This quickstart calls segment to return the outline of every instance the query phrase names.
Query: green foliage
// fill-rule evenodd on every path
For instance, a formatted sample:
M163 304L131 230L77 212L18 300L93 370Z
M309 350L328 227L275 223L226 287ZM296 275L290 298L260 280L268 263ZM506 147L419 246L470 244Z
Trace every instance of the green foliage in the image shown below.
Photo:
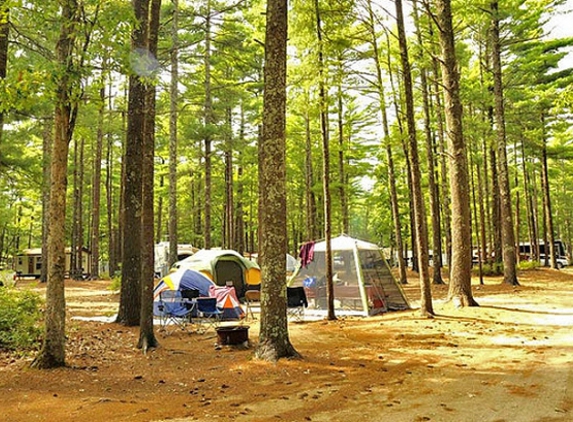
M100 272L99 278L102 280L112 280L112 278L108 272L102 272L101 274Z
M0 350L30 350L35 348L39 343L41 332L40 324L42 299L38 294L28 291L19 291L12 288L4 287L0 287Z
M518 267L519 270L530 270L535 269L540 267L540 265L539 261L533 261L525 260L519 262Z
M260 132L265 1L200 0L179 3L178 51L179 55L177 207L179 213L178 234L180 241L201 246L204 197L204 139L208 134L212 141L212 242L222 241L225 206L225 153L231 152L234 206L242 205L242 218L255 239L258 197L257 141ZM373 21L367 20L367 2L319 0L323 32L324 78L326 84L329 119L333 228L340 230L342 216L340 188L344 186L350 214L350 234L392 245L394 241L386 152L382 145L381 106L388 112L390 133L386 141L392 147L402 233L408 245L410 228L409 195L400 92L397 45L392 5L373 1ZM501 4L507 134L513 194L520 193L519 212L524 222L527 215L523 172L529 172L531 195L538 195L541 147L546 140L552 205L554 209L556 234L564 239L573 218L573 145L569 119L573 105L572 70L557 67L572 39L549 40L542 36L548 14L556 11L562 0L521 1L509 0ZM59 72L53 56L60 25L58 2L10 2L11 26L8 73L0 83L0 111L4 111L4 128L0 147L0 224L5 231L4 256L13 256L17 248L41 246L42 144L51 132L55 80ZM84 140L82 222L92 221L91 199L101 88L105 88L103 127L104 146L102 195L109 192L109 203L101 201L100 257L105 260L112 237L108 227L118 227L121 184L121 157L125 134L127 93L126 76L130 74L130 39L134 16L130 2L86 0L83 4L82 36L92 36L81 62L79 45L73 58L84 89L71 146ZM316 220L319 227L322 223L321 139L317 35L314 2L292 0L289 12L290 33L288 73L287 146L288 222L294 243L306 224L306 172L310 167L314 179L309 184L318 208ZM493 102L488 58L489 2L452 1L464 113L464 136L468 143L475 185L482 184L486 213L491 207L491 164L488 149L495 138L489 112ZM156 213L161 205L165 228L168 192L169 120L169 55L172 51L171 22L173 4L164 1L158 58L162 74L158 81L156 131ZM439 56L435 20L419 5L420 42L409 29L418 122L422 123L421 70L425 69L430 83L440 80L439 69L433 70L434 58ZM212 121L205 123L205 52L208 9L210 14ZM448 153L439 151L439 83L430 87L432 115L429 122L440 158ZM369 24L376 36L385 97L380 103ZM72 173L80 164L70 156L67 227L70 234L73 221ZM438 179L447 178L447 167L436 169ZM307 169L305 161L307 139L312 157ZM447 190L445 184L439 191L445 210ZM426 173L425 148L421 148L422 173ZM527 236L527 224L521 224L519 238ZM84 245L90 245L89 230L84 227ZM500 274L500 268L484 267L484 272ZM339 175L339 158L344 164L344 179ZM119 278L113 277L112 288L119 288ZM477 170L482 170L481 181L477 180Z
M108 288L109 290L114 291L119 291L121 287L121 271L116 271L112 279L112 282Z
M482 265L482 275L485 276L498 276L503 274L503 264L501 263L495 263L487 264L487 263ZM479 267L475 265L472 269L472 274L476 276L479 275Z
M14 284L14 276L13 272L9 271L0 271L0 287L12 287Z

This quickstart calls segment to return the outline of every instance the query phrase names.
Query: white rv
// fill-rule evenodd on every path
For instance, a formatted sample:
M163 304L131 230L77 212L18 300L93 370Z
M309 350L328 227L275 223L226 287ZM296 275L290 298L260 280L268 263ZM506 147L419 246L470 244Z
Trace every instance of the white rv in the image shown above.
M157 278L161 278L165 276L169 271L169 242L165 241L164 242L160 242L155 245L155 266L155 274ZM177 252L177 261L184 259L194 254L198 250L190 244L179 244Z

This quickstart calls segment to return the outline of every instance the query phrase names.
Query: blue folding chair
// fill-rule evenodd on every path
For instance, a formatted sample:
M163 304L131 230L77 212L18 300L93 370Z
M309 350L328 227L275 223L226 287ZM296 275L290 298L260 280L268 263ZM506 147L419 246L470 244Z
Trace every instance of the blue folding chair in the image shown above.
M217 308L217 299L214 297L200 297L196 299L197 308L196 309L198 322L209 327L216 328L220 323L223 312Z
M165 290L160 293L158 308L159 313L160 329L167 332L167 327L172 326L186 330L188 322L191 322L191 314L195 311L194 302L188 298L183 297L182 292L177 290Z

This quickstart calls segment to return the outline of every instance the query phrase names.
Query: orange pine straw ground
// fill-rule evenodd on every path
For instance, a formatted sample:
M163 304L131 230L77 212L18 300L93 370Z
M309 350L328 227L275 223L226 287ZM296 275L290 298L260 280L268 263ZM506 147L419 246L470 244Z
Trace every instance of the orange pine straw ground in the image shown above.
M0 421L12 422L47 421L51 422L176 421L313 421L343 422L484 421L498 422L573 421L573 269L558 270L538 269L519 273L520 287L503 286L498 278L487 278L484 286L474 285L474 294L481 306L476 308L455 309L443 302L448 287L436 286L433 291L436 319L421 319L415 310L367 318L342 318L333 322L322 321L290 323L291 341L304 358L300 360L282 360L275 364L253 360L253 350L258 334L258 321L250 321L250 347L216 346L217 335L213 330L203 334L176 332L168 336L158 333L161 347L144 355L136 348L138 329L107 323L77 320L73 317L110 316L116 311L118 296L107 289L108 281L68 281L66 290L69 320L68 368L44 371L27 369L32 357L1 355L0 382ZM419 297L418 280L414 273L405 291L415 307ZM18 287L42 291L46 287L34 281L22 281Z

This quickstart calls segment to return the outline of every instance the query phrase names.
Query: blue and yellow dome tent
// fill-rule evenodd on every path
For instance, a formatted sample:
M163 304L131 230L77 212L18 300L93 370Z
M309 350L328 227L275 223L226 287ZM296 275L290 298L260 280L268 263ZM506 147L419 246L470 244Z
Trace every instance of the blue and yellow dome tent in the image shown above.
M251 286L258 286L261 282L261 275L260 268L257 263L246 258L234 250L214 249L203 249L191 256L174 264L172 269L192 269L200 272L214 282L217 286L225 286L232 285L235 289L238 298L242 298L246 290Z
M153 295L154 299L154 314L159 316L159 311L158 307L159 303L159 297L161 292L167 290L185 290L194 289L199 291L199 295L206 297L210 295L210 288L216 286L210 279L198 271L192 269L182 268L173 272L172 272L160 280L154 289Z

